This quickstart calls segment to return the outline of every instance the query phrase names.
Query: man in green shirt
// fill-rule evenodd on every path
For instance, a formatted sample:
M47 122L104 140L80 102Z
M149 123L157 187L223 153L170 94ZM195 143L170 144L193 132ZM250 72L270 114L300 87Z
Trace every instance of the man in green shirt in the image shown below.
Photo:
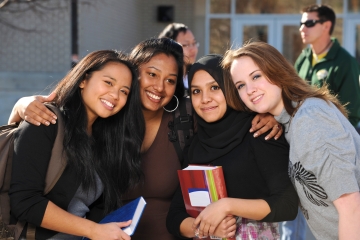
M300 77L308 81L310 84L320 86L327 84L328 88L333 94L338 95L339 100L344 104L347 103L346 107L349 113L349 120L355 128L360 120L360 98L359 75L360 73L359 66L355 58L350 55L339 43L336 39L331 37L335 24L336 17L335 13L329 6L323 5L313 5L303 8L299 31L300 31L303 43L310 46L304 49L298 58L295 63L295 67ZM281 240L305 240L306 236L306 221L300 209L299 208L298 215L295 220L283 222L281 226L282 230Z
M339 43L335 38L331 38L335 23L336 16L334 12L329 6L323 5L312 5L303 9L303 13L301 21L300 31L303 43L311 45L302 51L295 64L295 67L300 77L308 81L313 85L321 86L326 83L330 91L337 96L343 104L348 104L346 107L349 113L349 121L356 127L360 120L360 98L359 75L360 74L359 65L354 57L351 56L345 49L341 47Z

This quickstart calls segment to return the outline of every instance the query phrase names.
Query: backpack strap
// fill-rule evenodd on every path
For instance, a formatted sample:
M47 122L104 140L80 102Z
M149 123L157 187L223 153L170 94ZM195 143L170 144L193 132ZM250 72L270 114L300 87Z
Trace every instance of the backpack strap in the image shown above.
M192 107L191 103L189 98L183 97L180 102L178 108L174 112L174 120L169 122L168 126L170 130L168 133L168 138L170 142L173 142L176 152L181 163L183 160L183 151L184 147L190 144L191 138L194 133L194 127Z
M64 127L64 122L62 118L62 114L60 110L56 107L50 104L45 105L57 115L57 120L58 126L57 135L53 147L46 176L45 183L44 195L48 194L52 189L59 179L65 169L67 163L66 156L65 152L63 148L64 132L65 128Z
M67 163L66 156L65 152L63 151L64 127L64 122L62 118L62 114L60 110L55 106L50 104L45 105L56 114L57 118L57 125L58 123L57 134L54 143L48 167L46 176L45 181L44 196L50 192L57 182L65 169ZM35 240L36 226L32 224L28 223L26 234L26 240ZM25 225L24 222L17 222L15 229L15 239L18 239Z

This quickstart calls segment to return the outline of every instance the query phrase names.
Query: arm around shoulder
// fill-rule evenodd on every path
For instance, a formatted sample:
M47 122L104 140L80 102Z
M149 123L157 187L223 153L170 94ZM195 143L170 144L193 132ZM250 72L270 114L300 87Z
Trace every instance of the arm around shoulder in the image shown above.
M55 124L57 118L55 114L46 107L43 103L52 101L56 95L53 93L48 96L36 96L24 97L18 100L14 106L8 120L9 124L13 122L19 122L23 119L33 124L38 126L41 124L47 125L47 127L51 123Z

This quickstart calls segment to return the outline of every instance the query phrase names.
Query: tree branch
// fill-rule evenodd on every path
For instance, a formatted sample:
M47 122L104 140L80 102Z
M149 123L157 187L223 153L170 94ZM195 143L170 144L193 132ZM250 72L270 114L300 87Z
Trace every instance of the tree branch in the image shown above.
M8 4L10 0L2 0L4 1L0 2L0 8L2 8Z

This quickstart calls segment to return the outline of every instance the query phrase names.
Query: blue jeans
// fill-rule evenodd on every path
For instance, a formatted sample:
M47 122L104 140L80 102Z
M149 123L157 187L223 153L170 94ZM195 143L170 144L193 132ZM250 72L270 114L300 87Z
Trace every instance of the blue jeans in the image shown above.
M292 221L288 221L282 222L280 226L282 231L281 240L305 240L306 236L306 229L307 231L306 224L307 224L302 212L299 207L297 217Z

